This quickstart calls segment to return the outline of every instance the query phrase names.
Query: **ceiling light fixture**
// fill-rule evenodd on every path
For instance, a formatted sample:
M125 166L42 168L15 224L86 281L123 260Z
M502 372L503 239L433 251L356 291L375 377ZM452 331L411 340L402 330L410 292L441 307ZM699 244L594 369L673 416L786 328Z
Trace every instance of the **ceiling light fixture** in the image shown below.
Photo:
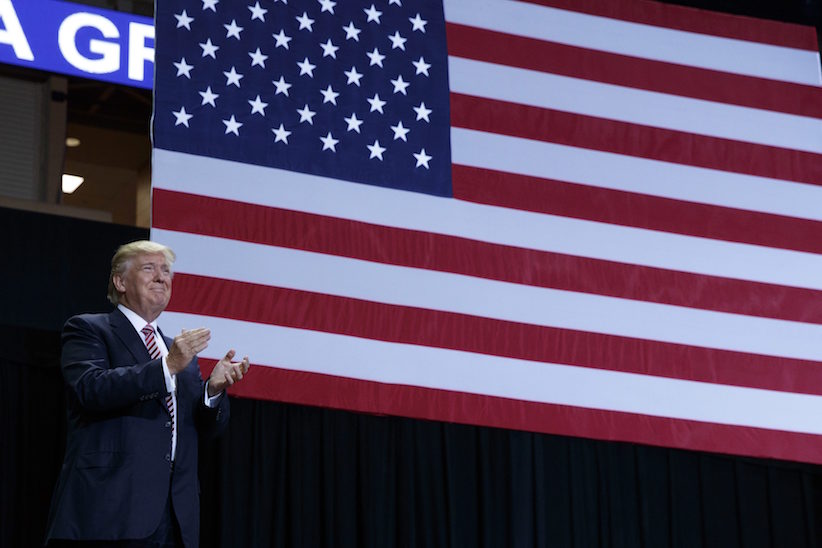
M67 174L62 174L62 192L66 194L71 194L84 182L84 178L80 176L73 175Z
M79 138L73 137L67 137L65 143L67 147L72 148L80 146L81 142Z

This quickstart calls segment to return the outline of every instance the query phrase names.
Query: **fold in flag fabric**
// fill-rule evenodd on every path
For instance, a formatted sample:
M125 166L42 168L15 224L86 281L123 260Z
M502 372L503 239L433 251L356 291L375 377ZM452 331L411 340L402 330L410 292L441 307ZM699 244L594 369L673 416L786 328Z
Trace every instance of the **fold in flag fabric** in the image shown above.
M822 463L822 101L819 54L814 29L641 1L492 0L278 1L179 0L157 3L152 237L178 251L173 298L161 321L166 332L202 325L212 328L213 340L202 357L206 367L231 347L251 357L254 367L235 395L352 410L717 452Z

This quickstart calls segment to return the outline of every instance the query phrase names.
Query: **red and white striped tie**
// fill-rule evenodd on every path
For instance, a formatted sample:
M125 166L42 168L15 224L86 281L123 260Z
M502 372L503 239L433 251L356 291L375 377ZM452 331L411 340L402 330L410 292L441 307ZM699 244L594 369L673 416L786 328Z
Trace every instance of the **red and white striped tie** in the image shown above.
M157 344L155 337L155 330L149 323L141 330L145 339L145 344L152 359L156 359L161 357L161 351ZM166 396L165 401L171 418L172 430L172 435L174 431L174 402L171 394L170 393Z

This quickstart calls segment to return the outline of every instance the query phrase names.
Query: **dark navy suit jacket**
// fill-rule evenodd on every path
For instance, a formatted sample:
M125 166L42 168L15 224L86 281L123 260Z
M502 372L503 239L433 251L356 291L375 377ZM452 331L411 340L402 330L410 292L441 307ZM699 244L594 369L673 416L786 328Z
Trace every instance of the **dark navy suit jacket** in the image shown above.
M142 339L122 312L116 309L109 314L91 314L76 316L67 321L63 330L61 367L67 389L68 427L66 454L50 512L46 539L105 540L146 538L156 530L171 488L173 506L186 547L199 545L198 435L215 435L226 425L229 415L228 397L222 397L214 409L204 404L204 385L196 359L177 375L177 443L173 475L171 464L171 423L164 399L167 394L161 359L151 359ZM164 337L168 348L173 341Z

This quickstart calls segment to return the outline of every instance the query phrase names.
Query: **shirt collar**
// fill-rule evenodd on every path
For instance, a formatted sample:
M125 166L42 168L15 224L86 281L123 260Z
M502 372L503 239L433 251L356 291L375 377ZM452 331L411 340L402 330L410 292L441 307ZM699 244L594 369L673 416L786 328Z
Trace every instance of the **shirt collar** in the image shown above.
M118 304L117 307L125 316L133 326L136 332L140 333L147 323L140 315L128 308L122 304ZM156 320L148 323L157 333L157 325Z

